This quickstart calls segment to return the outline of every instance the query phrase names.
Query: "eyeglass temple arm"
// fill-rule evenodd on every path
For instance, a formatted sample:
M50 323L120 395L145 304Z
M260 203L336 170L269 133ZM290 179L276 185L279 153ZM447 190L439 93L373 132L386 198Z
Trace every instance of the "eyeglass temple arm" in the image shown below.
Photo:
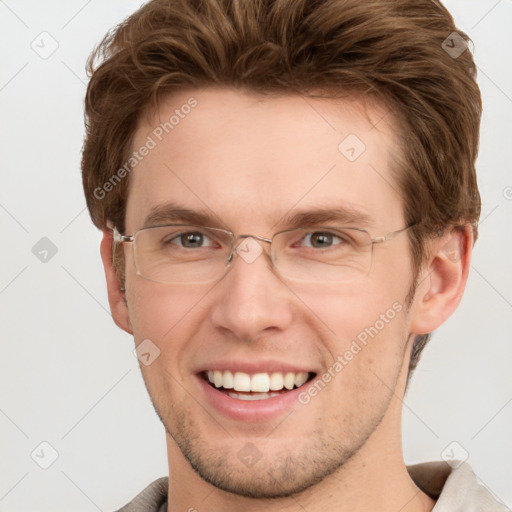
M113 232L113 243L133 242L135 236L121 235L114 224L110 221L109 220L106 224L107 228L112 230Z
M112 262L115 266L115 244L117 243L130 242L134 242L134 236L121 235L112 221L108 220L105 224L107 229L111 229L113 233L112 246Z
M388 235L372 238L372 243L381 243L392 239L402 232L407 230L417 224L416 222L413 223L401 229L392 232L387 234Z

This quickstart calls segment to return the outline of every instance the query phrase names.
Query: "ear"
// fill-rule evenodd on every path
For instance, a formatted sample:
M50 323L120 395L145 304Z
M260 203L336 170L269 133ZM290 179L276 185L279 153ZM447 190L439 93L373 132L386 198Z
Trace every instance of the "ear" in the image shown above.
M121 284L113 266L113 231L107 228L103 228L103 236L100 248L101 256L104 268L107 286L110 309L115 323L122 329L132 335L133 331L129 316L129 311L125 299L125 295L121 288Z
M463 227L453 228L440 238L430 242L429 251L429 257L420 274L418 286L415 295L411 320L411 333L418 335L433 332L448 319L460 303L464 291L468 276L474 239L472 227L467 225Z

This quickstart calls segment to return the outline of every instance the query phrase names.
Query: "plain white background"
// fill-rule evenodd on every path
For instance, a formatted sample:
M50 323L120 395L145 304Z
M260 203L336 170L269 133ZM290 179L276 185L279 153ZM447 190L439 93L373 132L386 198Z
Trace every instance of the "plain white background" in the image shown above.
M167 474L164 432L151 406L134 356L132 339L115 326L110 316L99 253L100 235L89 220L81 187L80 154L83 137L83 101L87 80L84 69L87 56L106 31L140 6L139 0L48 1L0 0L1 72L0 76L1 136L1 173L0 206L2 264L0 268L1 362L0 429L2 433L0 493L1 512L50 511L107 511L122 506L154 479ZM510 369L512 358L512 241L512 149L510 125L512 121L512 1L452 0L446 2L460 27L473 38L484 105L478 173L483 202L480 236L465 297L457 313L435 334L414 377L404 404L404 450L407 463L436 460L448 453L467 458L482 483L510 508L512 504L512 389Z

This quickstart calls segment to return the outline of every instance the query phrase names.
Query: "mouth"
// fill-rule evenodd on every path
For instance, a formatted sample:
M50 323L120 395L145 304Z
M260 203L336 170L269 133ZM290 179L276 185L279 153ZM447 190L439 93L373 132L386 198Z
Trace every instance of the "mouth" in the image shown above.
M282 396L305 385L317 375L313 372L260 372L251 374L239 371L223 370L206 370L199 375L207 382L209 386L226 395L233 399L244 401L257 401L266 400Z

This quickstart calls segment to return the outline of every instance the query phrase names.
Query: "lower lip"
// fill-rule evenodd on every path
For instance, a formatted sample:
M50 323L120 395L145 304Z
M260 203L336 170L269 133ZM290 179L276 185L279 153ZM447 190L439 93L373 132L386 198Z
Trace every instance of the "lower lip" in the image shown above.
M304 386L283 393L275 397L259 400L241 400L233 398L211 386L205 379L197 375L196 377L207 401L212 405L215 410L226 416L235 420L253 423L258 422L262 422L273 419L289 411L295 404L299 404L298 399L299 394L303 391Z

